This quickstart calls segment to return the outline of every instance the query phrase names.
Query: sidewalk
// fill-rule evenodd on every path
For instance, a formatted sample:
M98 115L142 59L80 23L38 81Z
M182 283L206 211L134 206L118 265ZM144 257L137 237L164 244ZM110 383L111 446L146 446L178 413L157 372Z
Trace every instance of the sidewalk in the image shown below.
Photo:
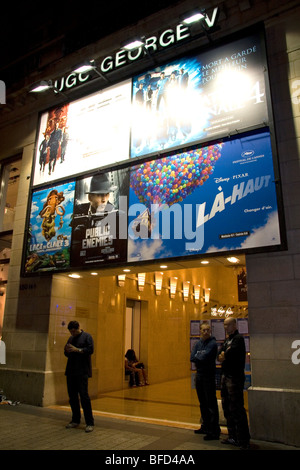
M96 414L94 432L85 434L85 426L83 422L77 429L66 429L65 425L70 421L70 412L64 409L41 408L23 404L14 406L6 405L0 405L0 450L96 450L125 451L129 452L134 451L175 451L179 454L186 451L193 454L203 450L231 450L241 452L238 448L222 444L220 441L204 441L202 435L197 435L191 430L120 419L110 418ZM300 449L280 444L260 441L251 441L251 450L300 450Z

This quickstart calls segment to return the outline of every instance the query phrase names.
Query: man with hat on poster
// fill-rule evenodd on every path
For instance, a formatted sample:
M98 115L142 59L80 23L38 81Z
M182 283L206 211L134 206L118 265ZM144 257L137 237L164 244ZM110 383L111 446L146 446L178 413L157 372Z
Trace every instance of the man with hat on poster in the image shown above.
M90 180L88 190L83 189L83 185L86 184L86 180L82 180L81 188L77 190L73 219L71 224L73 228L72 235L72 261L75 260L75 264L84 265L106 260L120 260L122 250L121 243L118 239L118 218L119 212L110 201L110 195L118 188L110 182L109 173L101 173L93 176ZM88 202L79 202L87 196Z

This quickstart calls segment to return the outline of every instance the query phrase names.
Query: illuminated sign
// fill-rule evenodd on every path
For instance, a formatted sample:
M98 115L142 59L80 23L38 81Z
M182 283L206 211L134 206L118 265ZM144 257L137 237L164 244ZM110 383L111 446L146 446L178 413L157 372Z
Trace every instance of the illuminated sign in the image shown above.
M152 36L145 39L143 45L133 50L129 51L122 49L113 55L107 56L101 61L100 68L103 74L135 61L143 57L148 54L152 54L156 52L160 49L163 49L171 46L191 37L191 32L189 26L181 23L174 28L170 28L164 31L158 36ZM207 14L202 20L208 28L212 28L215 25L218 13L218 8L215 8L210 19Z

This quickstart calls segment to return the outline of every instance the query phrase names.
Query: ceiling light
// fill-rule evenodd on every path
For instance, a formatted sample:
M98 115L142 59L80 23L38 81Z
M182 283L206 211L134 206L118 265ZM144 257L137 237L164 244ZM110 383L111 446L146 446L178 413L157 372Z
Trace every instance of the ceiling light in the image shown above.
M167 268L169 266L165 265L161 265L160 268L163 269Z
M78 274L74 273L70 274L68 276L75 279L81 278L82 277Z
M123 269L123 272L130 272L130 269Z
M96 272L91 272L90 274L93 276L97 276L99 274Z
M205 260L200 262L202 263L200 264L209 264L209 261Z
M235 257L228 257L227 260L231 263L238 263L239 261L239 259Z
M186 24L190 24L198 21L206 17L201 13L199 12L193 12L188 15L187 14L183 20L183 23Z

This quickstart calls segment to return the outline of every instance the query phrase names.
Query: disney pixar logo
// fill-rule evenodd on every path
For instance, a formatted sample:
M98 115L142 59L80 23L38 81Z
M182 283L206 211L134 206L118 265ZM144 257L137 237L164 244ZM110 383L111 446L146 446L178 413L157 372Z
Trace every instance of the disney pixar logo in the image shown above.
M4 81L0 80L0 104L6 104L6 87Z

